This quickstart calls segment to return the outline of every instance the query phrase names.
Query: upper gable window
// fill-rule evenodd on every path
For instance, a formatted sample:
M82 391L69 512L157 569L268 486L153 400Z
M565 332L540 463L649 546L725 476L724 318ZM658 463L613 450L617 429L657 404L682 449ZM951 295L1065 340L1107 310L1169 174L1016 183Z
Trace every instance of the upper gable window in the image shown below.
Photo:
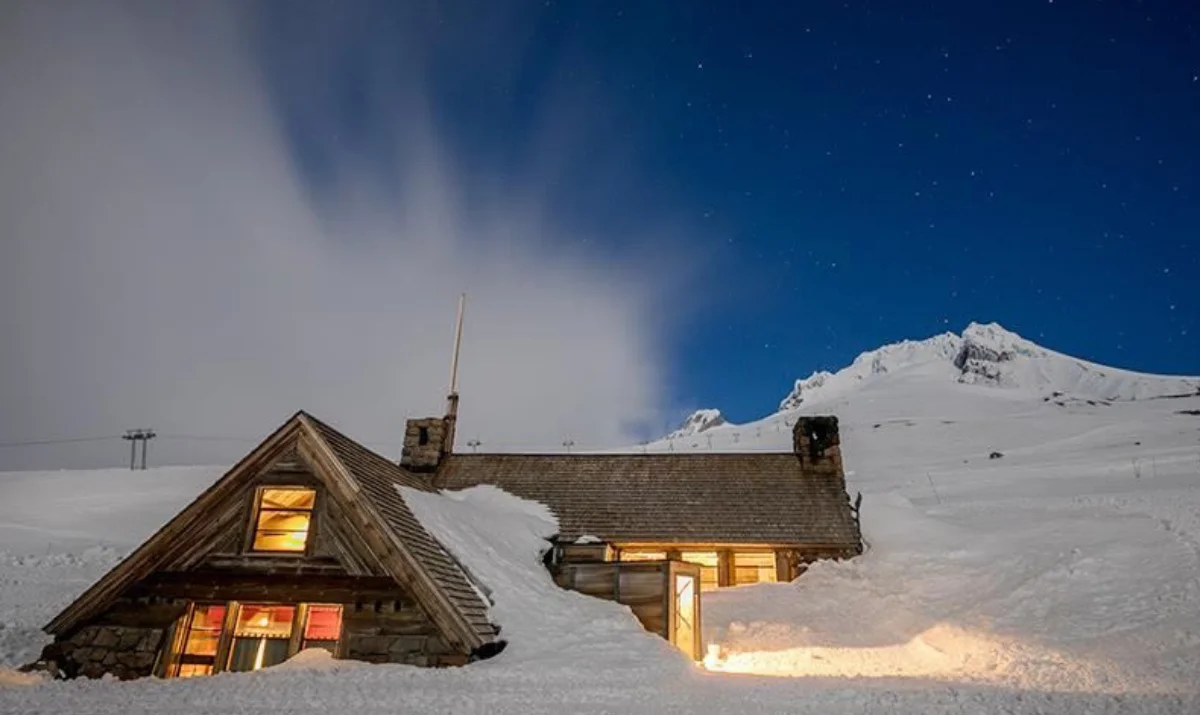
M260 490L253 537L252 550L257 551L303 553L305 549L315 503L316 490L300 487L265 487Z

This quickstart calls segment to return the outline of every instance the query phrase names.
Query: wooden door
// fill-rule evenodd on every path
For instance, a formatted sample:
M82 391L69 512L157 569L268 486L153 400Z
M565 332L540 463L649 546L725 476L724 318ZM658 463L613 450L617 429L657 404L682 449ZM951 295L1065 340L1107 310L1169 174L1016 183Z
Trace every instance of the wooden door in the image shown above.
M692 575L676 573L674 579L673 589L674 599L674 624L673 643L690 657L695 658L698 621L696 589L696 579Z

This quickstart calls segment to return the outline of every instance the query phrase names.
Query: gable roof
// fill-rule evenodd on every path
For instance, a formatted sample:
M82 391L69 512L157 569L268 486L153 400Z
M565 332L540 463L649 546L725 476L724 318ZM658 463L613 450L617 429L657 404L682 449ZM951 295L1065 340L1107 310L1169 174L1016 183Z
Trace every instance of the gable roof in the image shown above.
M482 484L492 484L520 497L546 504L560 520L561 537L573 539L586 534L615 542L728 543L818 546L858 550L861 541L840 470L820 472L802 468L800 459L793 453L687 453L683 454L527 455L506 454L452 455L444 461L435 478L439 488L460 489Z
M47 633L65 634L103 610L128 587L145 577L186 548L190 539L181 536L202 528L212 506L221 503L293 447L335 500L351 507L342 513L379 557L385 571L401 585L409 589L447 639L467 652L493 640L497 631L488 620L486 603L461 569L440 544L423 529L394 486L402 485L428 491L429 484L301 411L288 420L242 460L45 626Z
M463 568L440 543L425 530L407 505L396 487L405 486L424 491L433 491L429 482L363 446L326 424L305 414L304 419L313 426L351 476L360 486L366 498L365 503L376 510L401 548L407 551L419 566L419 574L429 580L434 590L457 613L461 615L466 625L477 637L480 643L490 642L497 631L487 617L487 607L475 586L468 578Z

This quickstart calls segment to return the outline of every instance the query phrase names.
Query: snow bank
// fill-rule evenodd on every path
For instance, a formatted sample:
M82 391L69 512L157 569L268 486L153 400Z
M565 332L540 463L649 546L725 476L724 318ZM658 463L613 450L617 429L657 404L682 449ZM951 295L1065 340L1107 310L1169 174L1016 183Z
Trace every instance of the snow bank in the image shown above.
M313 647L301 650L293 656L281 663L263 669L257 672L275 674L295 671L308 672L339 672L372 667L366 662L334 658L328 650Z
M400 486L396 487L423 526L464 566L492 599L490 618L503 629L499 637L509 644L496 660L506 667L575 668L624 670L629 673L682 672L692 667L685 657L666 641L645 631L627 607L562 589L553 582L541 558L550 545L547 538L558 532L557 520L544 505L518 498L492 485L434 494ZM639 663L636 669L628 667L631 662Z
M0 688L9 687L31 686L43 682L44 678L38 674L21 672L13 669L0 667Z
M704 637L719 646L721 656L706 663L713 670L793 677L924 678L1045 692L1164 693L1195 692L1194 674L1200 666L1200 635L1192 624L1200 609L1200 571L1195 538L1200 524L1177 499L1196 504L1194 487L1187 495L1171 489L1159 496L1085 496L1083 490L1069 501L1046 497L1008 502L989 501L983 510L944 503L922 509L897 492L866 496L863 507L864 535L872 546L862 557L846 562L820 562L795 582L724 589L705 598ZM1165 459L1158 476L1164 487L1189 479L1184 473L1171 473ZM1096 464L1089 481L1098 485L1105 468ZM1028 487L1010 477L1009 492Z

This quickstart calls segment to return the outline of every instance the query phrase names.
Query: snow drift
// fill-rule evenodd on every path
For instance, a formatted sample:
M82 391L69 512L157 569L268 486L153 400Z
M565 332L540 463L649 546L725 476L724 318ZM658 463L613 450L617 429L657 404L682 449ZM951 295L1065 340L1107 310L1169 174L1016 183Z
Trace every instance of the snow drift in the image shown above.
M493 486L480 486L461 491L433 494L399 486L399 491L422 525L441 542L487 592L493 602L490 617L501 629L500 638L509 643L499 657L506 667L552 668L563 663L564 652L601 670L637 660L657 671L679 671L691 667L682 654L666 641L645 631L627 607L558 588L542 562L542 555L550 545L546 538L557 532L557 521L544 505L523 500Z

